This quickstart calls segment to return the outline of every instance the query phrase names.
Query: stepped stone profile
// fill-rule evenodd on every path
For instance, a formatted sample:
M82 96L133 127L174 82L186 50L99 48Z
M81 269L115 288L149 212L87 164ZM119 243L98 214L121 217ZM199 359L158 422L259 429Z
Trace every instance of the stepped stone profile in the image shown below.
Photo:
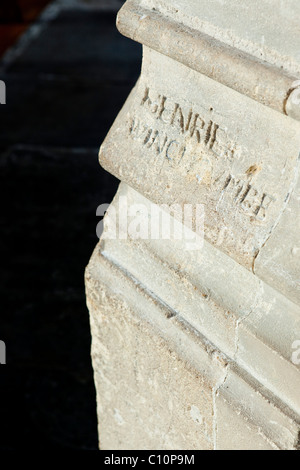
M143 60L141 76L116 120L100 150L100 165L121 180L118 192L104 219L104 232L86 270L86 290L92 330L92 355L97 393L100 445L102 449L296 450L300 448L300 172L300 5L297 0L248 2L236 0L128 0L119 12L117 23L120 32L143 45ZM152 207L175 207L170 213L170 221L184 230L187 225L180 208L202 206L204 214L203 241L196 249L187 249L187 241L181 238L124 236L124 200L128 207L147 208L143 226L156 222ZM111 236L114 225L122 236ZM194 214L189 229L196 232Z

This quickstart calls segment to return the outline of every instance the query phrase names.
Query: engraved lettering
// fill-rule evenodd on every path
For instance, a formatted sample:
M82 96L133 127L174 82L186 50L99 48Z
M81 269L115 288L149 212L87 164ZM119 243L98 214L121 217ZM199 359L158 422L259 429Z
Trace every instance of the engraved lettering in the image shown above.
M259 205L256 209L255 211L255 215L258 219L263 221L266 217L266 212L269 207L270 207L271 203L275 201L275 199L271 196L265 193L264 193L262 197L261 201Z
M214 191L221 191L217 208L222 204L236 204L240 210L250 215L250 220L265 221L268 209L275 199L266 193L254 187L253 183L225 172L217 177L213 175L213 159L222 159L227 161L231 168L231 162L241 160L247 151L229 138L226 127L222 127L214 121L209 112L209 118L202 116L195 110L175 102L161 94L153 92L146 86L140 105L148 112L149 122L143 122L135 116L130 120L129 133L134 140L138 140L146 148L162 158L166 159L172 167L181 165L185 172L189 173L196 167L198 172L201 167L200 173L195 176L199 184L210 184ZM156 129L155 120L160 121L160 126ZM209 166L205 163L207 159L211 162ZM165 130L161 130L162 122ZM147 115L142 119L147 119ZM203 176L207 174L207 179ZM184 158L187 154L188 158Z
M205 121L201 118L200 118L199 114L196 114L194 117L193 124L190 130L190 134L192 138L195 134L198 143L201 143L201 131L204 129L205 125ZM200 126L198 125L198 121L200 121Z

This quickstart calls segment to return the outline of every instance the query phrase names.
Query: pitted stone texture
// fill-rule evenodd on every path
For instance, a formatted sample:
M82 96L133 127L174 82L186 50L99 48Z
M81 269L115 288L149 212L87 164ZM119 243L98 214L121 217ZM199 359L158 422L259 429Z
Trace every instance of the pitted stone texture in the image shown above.
M123 394L116 384L120 378L139 394L132 384L138 374L145 385L152 370L151 360L157 361L156 351L169 362L168 355L162 344L184 365L173 369L163 361L157 369L158 378L167 397L173 396L174 377L184 384L194 375L195 383L188 386L206 390L204 402L189 404L192 418L203 423L202 434L215 449L229 446L228 426L236 425L240 432L233 432L232 447L239 449L295 449L298 445L299 421L298 387L300 378L298 368L291 363L290 344L298 331L297 320L299 313L287 299L274 291L228 257L205 242L202 251L189 255L184 246L185 241L147 240L112 240L106 237L107 231L115 217L112 208L119 219L119 197L126 195L129 208L131 204L151 204L144 197L123 183L105 219L105 231L87 270L87 295L92 327L94 368L98 393L100 434L105 441L105 446L133 446L158 445L152 434L166 436L166 420L164 416L158 431L155 422L150 420L147 436L142 433L144 442L139 444L138 437L124 434L118 444L114 440L115 426L123 424L125 414L131 423L147 420L149 406L154 416L163 399L147 386L145 402L139 402L135 418L131 409L127 410ZM187 419L183 405L177 409L176 420ZM190 391L178 387L183 402L189 401ZM177 447L179 442L173 438L160 445ZM126 342L126 337L131 338L132 333L135 338L137 351L132 348L132 341ZM107 413L107 396L110 401L111 412ZM118 342L114 330L115 326L119 333ZM285 319L281 316L282 309L287 314ZM223 423L224 416L228 416L228 422ZM199 448L205 448L202 441ZM112 403L119 403L113 408Z
M88 301L91 314L91 322L93 338L92 356L97 390L100 445L101 450L140 449L178 449L199 449L208 450L213 449L213 406L211 386L171 349L167 342L158 336L147 323L143 322L128 305L125 299L118 296L107 287L90 279L88 283Z
M144 1L140 0L127 0L118 17L117 25L122 34L214 80L250 98L283 114L287 114L298 120L299 110L290 112L287 100L299 79L299 61L295 58L298 30L295 31L295 37L291 42L285 36L292 37L285 17L276 10L276 20L286 26L274 31L274 23L267 20L263 29L257 9L250 7L245 2L241 2L241 7L230 17L230 10L235 2L229 1L222 2L222 6L212 11L205 22L205 14L211 4L207 1L199 3L202 15L198 17L198 9L192 17L188 1L178 1L178 8L174 8L173 2L161 0ZM287 54L282 55L282 50L277 49L276 40L272 41L273 37L277 37L284 36L283 44L287 45ZM296 30L299 19L299 10L293 0L294 7L290 15L294 15L293 24ZM244 26L243 15L247 15L247 24L251 25L251 34ZM225 20L226 28L220 27L220 17ZM265 45L265 36L272 44ZM262 10L266 11L266 2L260 2L264 5ZM237 25L242 27L242 31L235 30ZM251 14L246 10L251 8Z
M149 9L154 8L163 14L214 37L231 46L255 56L276 66L284 68L291 74L300 74L300 54L298 42L299 30L300 6L298 0L261 0L254 5L245 0L140 0L140 4Z
M188 251L186 240L136 240L128 236L126 240L110 239L108 227L114 223L114 214L119 222L125 210L122 204L125 197L128 207L128 213L135 205L144 206L151 215L151 202L134 190L125 184L121 184L117 194L106 216L101 248L104 254L116 264L121 266L175 312L179 312L187 322L230 358L238 363L284 403L300 415L300 404L299 400L300 376L298 368L292 363L291 346L300 335L300 307L269 286L233 260L205 241L202 248L195 251ZM146 223L151 225L151 218Z
M284 222L286 227L293 226L294 216L289 209L292 195L299 184L299 172L300 124L233 91L174 61L145 48L142 76L112 128L100 151L100 162L109 171L156 203L205 204L205 236L208 241L249 269L258 268L260 262L257 258L262 248L267 249L268 242L277 226L283 223L282 215L286 212L289 221ZM300 300L300 292L291 277L298 279L294 265L289 266L289 259L285 257L283 251L279 251L278 257L285 269L278 273L279 282L273 282L275 275L264 273L264 280L277 287L293 301ZM286 241L287 251L297 246L297 224ZM296 251L293 259L296 264L299 258ZM179 88L178 81L183 85Z
M233 408L231 403L226 401L221 397L217 397L218 418L217 441L217 449L220 450L279 450L276 446L267 440L263 435L259 433L258 429L252 426L239 411L237 411Z
M166 448L263 450L299 448L300 410L299 394L300 380L299 370L292 360L292 345L299 332L300 307L298 231L300 122L285 115L287 101L299 72L299 55L291 36L283 45L274 25L264 25L268 2L264 1L247 16L249 5L242 1L236 16L230 14L237 9L237 1L190 2L183 0L128 0L118 16L118 26L121 32L144 45L142 74L100 150L100 163L123 182L111 208L118 212L118 197L123 194L133 203L149 204L205 205L205 238L202 250L189 254L181 240L171 244L163 240L112 240L103 235L87 270L87 294L93 332L93 356L99 407L100 435L105 448ZM293 17L288 9L270 13L285 24ZM253 28L246 37L242 15L246 16ZM194 426L188 443L184 438L191 418ZM287 3L299 17L300 11L294 0ZM125 382L123 395L118 383L119 376ZM108 210L105 220L109 224L113 218ZM298 34L297 22L292 21L291 27ZM158 375L153 375L152 360ZM171 403L173 395L180 404Z
M286 291L286 295L292 300L299 305L300 293L300 212L300 179L299 176L294 189L289 196L289 202L284 212L281 217L280 222L271 235L268 241L260 252L255 262L254 268L257 275L271 284L277 289L281 291L283 282L285 283Z
M110 262L100 254L99 246L95 251L86 275L87 294L93 339L92 354L97 395L100 444L102 450L130 450L134 449L171 450L249 450L295 449L298 444L298 427L296 422L285 414L262 395L239 375L239 371L224 363L216 349L203 348L201 341L193 344L198 334L187 325L184 335L180 335L179 318L173 324L173 317L163 315L163 303L155 297L150 298L147 292L133 284L128 272L124 275L121 268Z

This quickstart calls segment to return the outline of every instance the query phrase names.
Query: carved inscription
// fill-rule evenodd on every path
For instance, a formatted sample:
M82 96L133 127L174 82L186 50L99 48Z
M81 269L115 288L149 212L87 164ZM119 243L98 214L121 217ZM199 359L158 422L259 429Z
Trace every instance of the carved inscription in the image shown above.
M161 120L164 123L177 129L184 136L188 135L191 138L195 138L198 144L202 144L206 147L212 149L216 141L216 137L219 125L213 122L212 120L206 121L191 109L186 114L182 107L177 103L172 103L164 96L158 95L157 101L153 101L150 97L150 89L146 88L144 96L141 103L142 106L146 106L150 112L154 114L156 118Z
M210 118L205 118L191 108L184 107L163 95L151 93L150 88L146 87L145 91L140 103L141 107L148 111L152 117L158 121L160 130L158 130L135 117L131 121L130 132L134 138L141 140L149 148L158 141L163 141L165 146L169 140L168 133L162 136L161 124L170 132L175 133L177 137L172 143L175 151L175 141L177 146L181 151L180 142L185 142L185 146L189 145L190 151L198 152L204 150L214 156L223 159L241 159L243 150L237 143L229 139L226 129L221 128L220 125ZM165 148L160 146L154 145L154 149L160 154L164 153ZM177 164L182 163L182 158L178 158ZM180 136L181 138L179 143L178 141ZM179 152L181 157L183 153ZM210 113L214 110L211 108Z
M239 205L240 208L254 218L261 221L265 220L267 214L267 210L276 199L264 192L259 191L251 184L247 181L236 178L232 175L229 175L224 183L218 205L227 193L233 203Z
M254 187L250 180L256 172L248 170L245 175L245 180L233 175L228 171L224 171L224 167L215 164L214 160L221 159L229 164L234 161L247 159L247 151L229 138L226 129L223 128L211 118L205 118L191 108L184 107L163 95L151 92L150 88L146 87L139 105L151 116L150 122L135 116L130 119L129 128L129 133L132 138L139 141L147 149L151 149L154 155L167 160L172 167L181 167L186 174L190 174L195 170L200 170L199 174L195 171L197 182L209 184L211 188L219 192L220 196L217 207L217 211L224 199L238 206L240 210L248 214L253 220L264 221L267 215L267 210L275 199L266 193ZM223 168L220 174L215 174L216 169ZM253 165L251 169L260 167ZM213 111L212 107L209 112Z

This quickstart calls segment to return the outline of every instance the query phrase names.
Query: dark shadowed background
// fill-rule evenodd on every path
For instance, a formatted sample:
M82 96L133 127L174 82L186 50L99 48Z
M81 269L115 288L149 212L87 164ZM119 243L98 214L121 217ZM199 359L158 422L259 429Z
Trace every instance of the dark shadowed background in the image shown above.
M5 81L7 88L7 104L0 106L1 261L1 294L0 339L6 343L8 363L0 368L0 450L61 448L66 449L97 449L96 401L90 355L90 336L88 312L85 303L84 270L96 244L96 209L99 204L110 202L119 182L99 167L97 154L99 147L139 75L141 60L141 47L121 36L115 28L116 11L124 2L120 0L64 0L52 2L41 0L0 0L0 52L2 59L0 66L0 79Z

